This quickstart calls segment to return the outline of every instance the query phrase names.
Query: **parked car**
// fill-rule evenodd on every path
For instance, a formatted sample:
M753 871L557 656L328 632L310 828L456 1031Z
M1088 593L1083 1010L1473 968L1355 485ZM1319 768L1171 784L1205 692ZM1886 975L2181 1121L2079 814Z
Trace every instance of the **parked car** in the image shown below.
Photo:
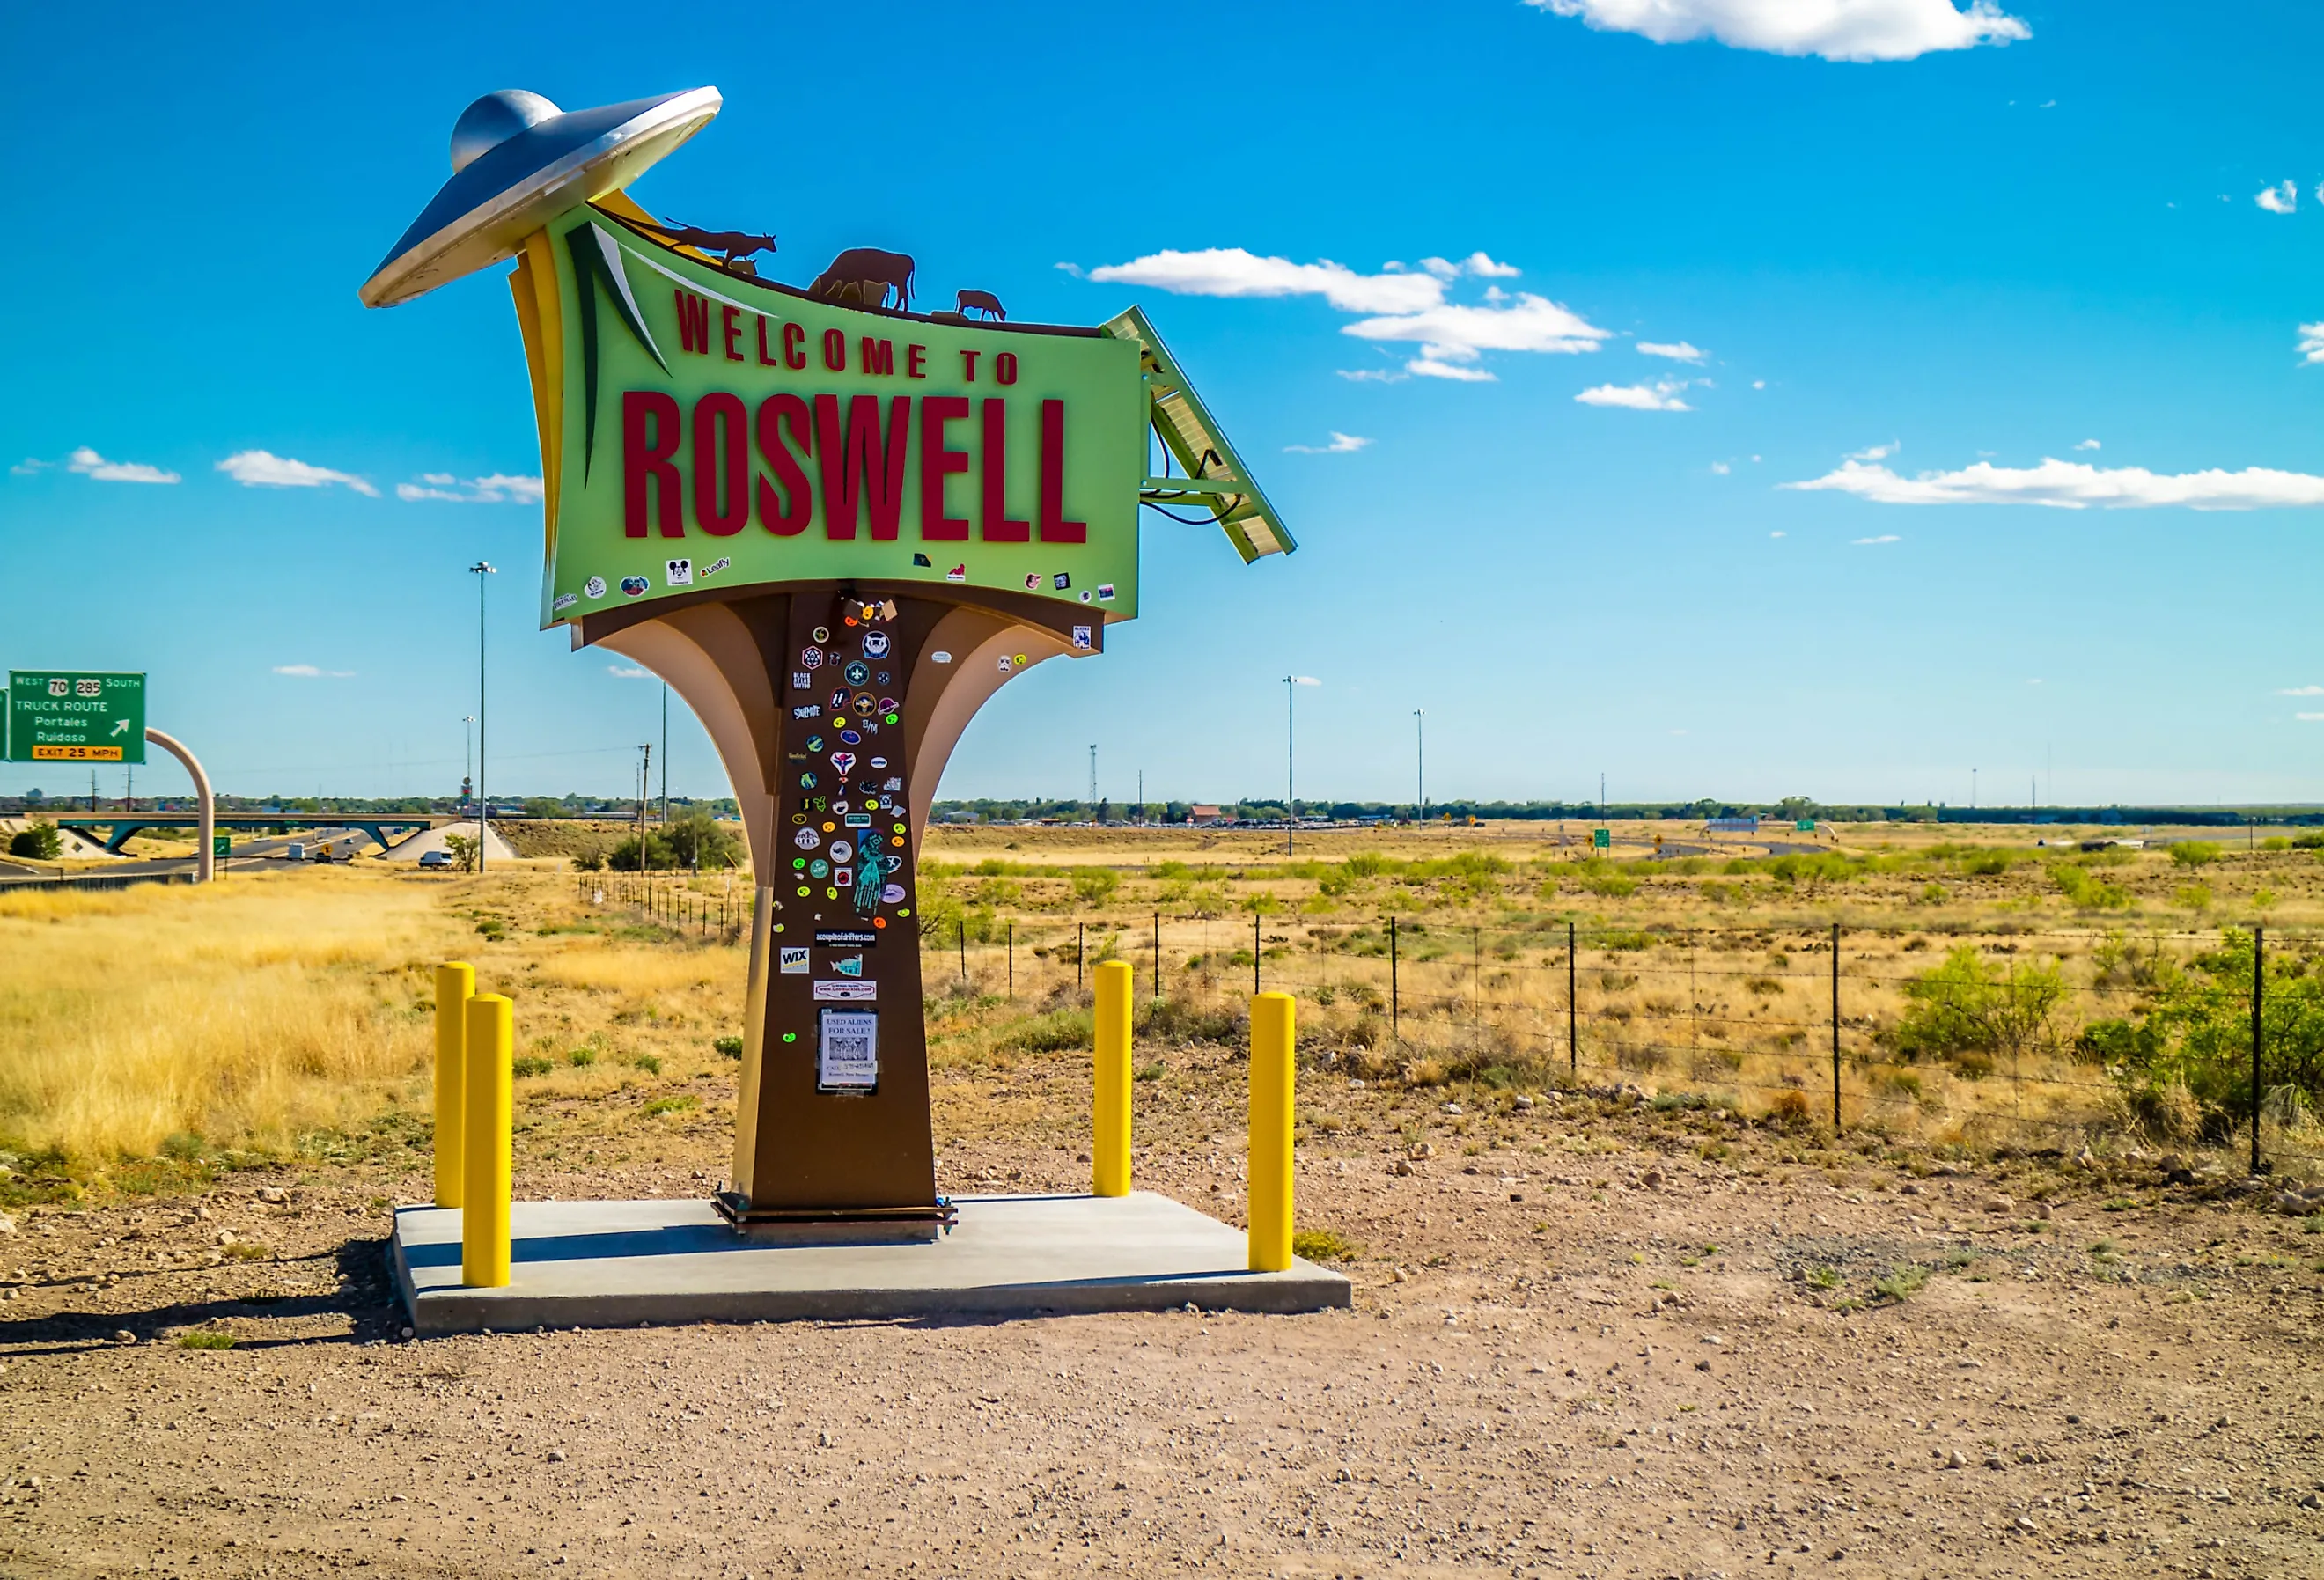
M438 849L423 852L418 859L418 866L424 870L440 870L451 868L454 864L453 859L448 852Z
M307 850L304 842L291 842L286 846L284 854L287 859L294 862L302 861L307 858Z

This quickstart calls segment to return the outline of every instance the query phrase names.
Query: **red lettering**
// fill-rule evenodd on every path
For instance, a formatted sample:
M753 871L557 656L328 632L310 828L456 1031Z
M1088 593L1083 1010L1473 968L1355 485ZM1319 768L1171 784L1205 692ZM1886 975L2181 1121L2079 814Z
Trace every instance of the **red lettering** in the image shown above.
M1046 400L1041 402L1041 433L1039 464L1039 539L1045 542L1086 542L1085 522L1062 520L1065 438L1065 403L1060 400Z
M1029 522L1007 518L1005 503L1007 408L1005 399L989 398L982 402L981 479L982 490L981 537L985 541L1020 542L1028 541Z
M669 461L679 445L680 413L675 398L660 391L627 391L622 401L625 536L639 539L649 535L650 506L658 503L660 531L664 537L683 537L684 526L680 513L681 486L678 467ZM654 432L647 436L650 419Z
M743 361L744 357L738 348L740 309L733 305L723 305L722 310L722 327L724 346L724 356L728 360Z
M794 370L804 369L807 365L805 345L806 334L802 325L794 322L784 325L781 337L784 366Z
M844 332L835 328L825 331L822 341L824 363L827 370L836 372L845 370L846 338Z
M775 475L773 483L761 476L755 485L760 523L771 534L788 537L804 531L811 516L814 503L810 485L796 456L808 451L811 441L810 416L806 402L796 394L778 393L762 402L756 415L756 436L761 455ZM784 493L777 494L778 482Z
M946 448L945 426L952 420L967 419L972 404L965 396L923 397L921 402L921 538L929 541L965 541L969 535L969 523L965 518L949 518L945 513L945 483L950 475L967 471L970 463L966 452Z
M876 340L865 336L861 341L861 371L866 374L892 375L895 372L892 343L886 339Z
M926 346L915 344L908 346L907 373L908 377L916 379L925 378L924 364L926 354Z
M756 316L757 348L757 362L760 366L779 366L778 360L769 355L767 330L767 320L764 314Z
M815 396L816 448L820 467L827 538L852 541L856 535L859 499L869 513L871 535L874 541L894 541L899 533L911 402L908 396L892 399L886 435L882 437L878 397L862 393L850 399L844 433L841 431L837 396L826 393Z
M974 382L976 375L976 363L980 354L979 350L972 348L963 348L960 353L964 365L964 378L965 382Z
M1018 380L1018 359L1014 353L1001 352L996 355L994 362L994 371L997 382L1004 385L1013 385Z
M747 411L742 398L730 393L712 392L696 402L693 418L694 518L696 525L707 534L722 537L734 534L748 522L751 503Z
M674 291L682 349L687 352L707 355L709 347L707 312L708 303L705 299L682 290Z

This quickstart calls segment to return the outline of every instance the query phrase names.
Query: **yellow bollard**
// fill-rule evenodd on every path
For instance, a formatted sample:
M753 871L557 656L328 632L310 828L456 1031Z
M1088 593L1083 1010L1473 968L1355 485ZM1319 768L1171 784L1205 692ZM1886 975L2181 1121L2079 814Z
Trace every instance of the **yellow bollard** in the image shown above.
M1284 992L1265 992L1252 997L1250 1012L1248 1216L1249 1267L1255 1271L1286 1270L1291 1266L1294 1210L1293 1146L1295 1089L1296 999Z
M469 1287L505 1287L511 1280L511 1236L510 1219L512 1107L512 1005L503 994L478 994L468 1001L466 1023L466 1082L462 1280Z
M1096 966L1093 1195L1102 1197L1125 1197L1130 1189L1132 995L1132 967L1125 961L1106 961Z
M453 1208L462 1206L465 1093L464 1058L466 1003L475 995L475 968L465 962L439 964L436 971L435 1132L434 1136L435 1203L438 1207Z

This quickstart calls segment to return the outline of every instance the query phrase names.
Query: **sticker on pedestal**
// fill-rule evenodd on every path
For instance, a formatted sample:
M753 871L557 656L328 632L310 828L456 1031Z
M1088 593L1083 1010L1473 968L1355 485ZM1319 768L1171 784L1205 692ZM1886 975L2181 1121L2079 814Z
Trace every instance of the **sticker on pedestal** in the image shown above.
M876 1000L878 983L872 980L818 980L813 985L813 999L816 1002L869 1002Z
M779 948L779 972L784 975L806 975L810 969L808 947L802 946L783 946Z
M878 1085L877 1013L873 1011L825 1009L818 1012L818 1090L825 1092L871 1092ZM817 984L818 992L824 986L871 987L868 984Z

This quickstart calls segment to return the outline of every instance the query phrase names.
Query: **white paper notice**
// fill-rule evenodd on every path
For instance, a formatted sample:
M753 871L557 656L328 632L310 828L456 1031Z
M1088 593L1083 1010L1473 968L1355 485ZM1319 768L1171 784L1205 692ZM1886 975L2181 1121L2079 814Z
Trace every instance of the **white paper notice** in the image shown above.
M868 1091L877 1086L876 1012L825 1008L819 1012L818 1088L826 1091Z

